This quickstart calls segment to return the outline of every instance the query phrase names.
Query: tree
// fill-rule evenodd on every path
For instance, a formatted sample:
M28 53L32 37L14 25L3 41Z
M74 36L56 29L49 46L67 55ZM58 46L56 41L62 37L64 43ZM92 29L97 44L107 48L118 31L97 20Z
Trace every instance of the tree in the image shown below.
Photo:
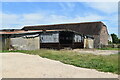
M111 33L111 35L113 42L113 43L118 44L120 40L118 39L117 35L113 33L112 35Z
M120 44L120 40L119 38L119 42Z

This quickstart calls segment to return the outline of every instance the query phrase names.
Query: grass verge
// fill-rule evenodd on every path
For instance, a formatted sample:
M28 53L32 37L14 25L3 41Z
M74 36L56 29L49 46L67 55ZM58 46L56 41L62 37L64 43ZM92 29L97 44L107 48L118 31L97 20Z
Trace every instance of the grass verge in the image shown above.
M40 49L41 50L29 50L31 51L26 50L22 50L12 51L13 52L20 52L28 54L37 55L38 55L44 58L48 58L53 60L57 60L63 63L73 65L79 67L94 69L98 70L99 71L110 72L114 73L119 74L118 69L118 55L120 55L120 52L117 56L117 54L111 55L103 55L105 56L101 55L85 54L81 54L77 52L67 51L68 50L63 51L63 50L58 51L56 50Z

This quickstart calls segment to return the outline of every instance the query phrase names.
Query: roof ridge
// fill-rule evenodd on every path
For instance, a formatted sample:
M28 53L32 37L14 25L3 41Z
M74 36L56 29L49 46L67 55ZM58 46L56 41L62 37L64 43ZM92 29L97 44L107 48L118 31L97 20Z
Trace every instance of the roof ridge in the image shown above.
M40 26L38 27L43 26L51 26L60 25L64 25L77 24L83 24L87 23L85 24L90 23L104 23L101 21L96 21L94 22L85 22L73 23L68 23L56 24L44 25L37 25L29 26L25 26L22 28L27 27L33 27L36 26L34 27Z

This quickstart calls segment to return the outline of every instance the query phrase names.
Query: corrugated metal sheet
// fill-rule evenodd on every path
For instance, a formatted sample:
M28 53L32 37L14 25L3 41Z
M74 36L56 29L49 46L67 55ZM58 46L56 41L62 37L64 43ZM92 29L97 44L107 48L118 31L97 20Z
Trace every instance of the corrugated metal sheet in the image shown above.
M105 25L101 22L87 22L83 23L75 23L61 24L48 25L44 25L32 26L26 26L23 28L21 29L24 30L49 30L62 29L67 29L72 30L78 32L82 34L89 35L96 35L100 34L100 33L102 26L103 25Z
M82 40L82 36L80 35L75 34L74 38L74 42L81 42Z
M44 43L59 43L59 33L43 33L40 35L40 39L41 41L39 42Z
M41 30L36 30L26 31L22 30L20 31L9 31L11 32L5 31L1 31L0 34L17 34L28 33L41 32L43 31Z
M14 31L0 31L0 34L18 34L31 33L42 32L46 32L59 31L65 31L65 29L60 29L62 30L31 30L25 31L27 30Z

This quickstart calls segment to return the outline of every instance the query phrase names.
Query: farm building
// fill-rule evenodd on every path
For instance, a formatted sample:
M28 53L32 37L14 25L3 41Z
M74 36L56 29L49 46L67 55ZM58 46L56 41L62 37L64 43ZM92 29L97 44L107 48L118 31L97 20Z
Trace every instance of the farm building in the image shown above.
M61 24L47 25L40 25L36 26L38 25L34 26L26 26L23 28L21 29L24 30L48 30L63 29L67 29L78 32L79 33L83 35L88 35L93 37L94 39L94 48L100 48L102 44L103 45L108 45L108 37L109 35L107 30L107 26L103 23L100 21L98 22L89 22L77 23L73 23Z
M4 31L0 32L0 36L1 34L0 39L1 39L0 42L2 46L1 47L2 50L15 49L22 50L26 50L39 49L39 45L38 42L39 44L39 39L38 35L41 31L42 30L38 31L39 30L35 31L27 31L20 30L16 31Z
M85 38L86 39L89 40L87 39L92 40L93 40L93 38L89 36L80 34L74 31L68 30L60 30L56 31L52 30L55 32L50 33L52 32L47 32L41 33L40 38L41 42L40 40L41 44L40 42L41 48L51 48L58 49L62 49L66 47L69 47L73 49L76 48L93 48L93 43L89 41L89 43L88 44L84 43Z
M62 49L66 47L73 48L93 48L93 38L91 36L83 35L71 30L64 30L60 29L62 30L32 30L26 31L22 30L16 31L2 31L0 34L2 35L1 38L2 38L0 42L1 44L2 42L2 49L5 50L11 49L24 50L33 50L43 48L61 49ZM87 40L88 42L85 41Z
M105 25L101 22L85 22L83 23L76 23L62 24L46 25L30 26L26 26L21 29L3 30L0 31L0 43L2 46L0 48L4 50L5 49L12 49L27 50L31 50L43 48L47 48L60 49L68 47L75 49L73 48L99 48L103 45L108 45L108 33L106 25Z

